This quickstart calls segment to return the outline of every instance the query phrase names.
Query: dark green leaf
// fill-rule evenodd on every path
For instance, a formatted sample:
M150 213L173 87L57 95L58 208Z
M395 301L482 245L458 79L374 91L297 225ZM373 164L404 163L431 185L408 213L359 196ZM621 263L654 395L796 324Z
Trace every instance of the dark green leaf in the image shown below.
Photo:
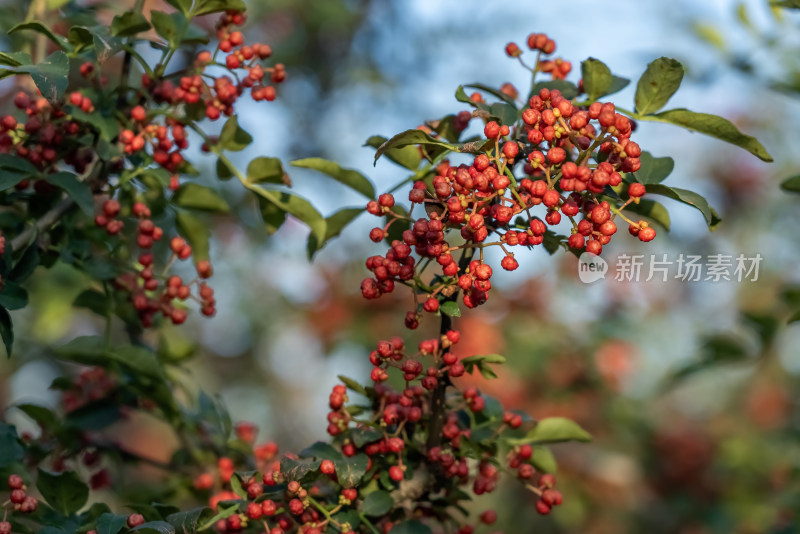
M325 219L326 223L326 232L324 241L320 244L314 234L309 235L307 250L309 258L312 258L315 252L319 250L331 239L339 235L344 229L344 228L365 211L363 208L343 208Z
M588 97L592 102L607 94L611 87L613 79L610 69L601 61L594 58L589 58L581 63L581 68L583 87Z
M186 182L179 187L175 192L172 198L173 203L183 208L197 210L216 212L228 212L230 208L227 202L213 189L190 182Z
M30 55L26 52L18 51L20 52L0 52L0 65L10 66L15 67L22 65L27 65L31 63L31 59Z
M194 534L198 532L200 526L215 514L212 509L204 506L185 511L174 513L166 517L167 522L171 524L176 530L176 534Z
M449 150L458 151L457 145L438 140L431 137L423 131L418 129L407 130L396 135L381 145L376 152L374 160L376 162L386 152L393 149L416 145L442 147Z
M25 307L28 303L28 295L26 290L16 283L10 280L6 280L3 284L0 293L0 306L9 311L17 310Z
M580 427L578 424L571 420L563 417L549 417L539 421L533 429L527 433L525 437L518 440L509 440L515 444L530 443L528 444L543 443L556 443L570 441L588 442L592 440L591 435Z
M489 354L485 355L475 355L464 358L460 361L465 365L479 365L485 363L490 364L503 364L507 362L506 358L501 355L497 354Z
M171 48L177 48L181 41L184 33L188 24L186 17L181 13L176 12L168 14L162 11L152 10L150 15L152 24L157 34L166 40L169 44Z
M62 171L57 173L44 176L45 181L64 190L68 195L87 216L94 216L94 203L92 193L88 184L79 180L75 174L66 171Z
M677 125L687 129L700 132L743 148L763 161L769 162L774 161L772 157L757 139L742 133L728 120L715 115L694 112L687 109L680 108L662 112L655 115L659 120Z
M231 151L240 151L252 143L252 136L239 126L237 116L233 115L227 120L222 129L220 134L218 143L221 148Z
M771 3L772 6L790 9L800 9L800 0L773 0Z
M132 532L139 532L143 534L176 534L176 529L171 524L164 521L149 521L130 530Z
M366 389L360 384L356 381L346 376L342 375L338 375L338 379L348 388L362 395L367 395Z
M1 336L7 353L7 357L11 357L14 338L12 321L8 311L4 308L0 307L0 336Z
M512 97L501 91L485 85L478 83L473 83L471 84L466 84L464 87L481 90L490 94L500 99L514 107L516 110L516 102Z
M299 453L299 458L314 458L324 460L330 460L336 462L341 461L345 458L342 453L329 444L324 442L317 442Z
M89 489L80 479L77 473L71 471L55 474L39 469L36 487L50 506L63 515L69 516L75 513L85 505L88 499Z
M17 283L23 283L32 274L39 265L41 260L39 252L39 244L35 242L28 246L23 254L15 264L8 276L9 279Z
M275 233L282 225L286 219L287 212L274 204L259 196L258 198L260 210L265 227L268 233L271 234ZM309 235L309 240L317 240L317 238L312 234Z
M414 519L414 520L405 521L394 526L389 532L389 534L432 534L432 530L427 526L418 520Z
M85 112L78 107L72 106L70 113L74 119L89 125L97 131L105 141L110 141L116 138L120 132L120 126L118 121L112 116L106 116L99 110L89 113Z
M283 168L280 159L271 157L257 157L248 163L247 172L247 180L251 183L263 183L263 182L289 185L288 177Z
M25 452L18 438L17 432L15 427L0 421L0 468L5 468L23 459Z
M17 67L16 71L19 73L26 73L30 75L33 81L43 96L51 101L59 101L67 88L69 81L69 61L65 53L59 50L50 54L43 62L33 65L25 65Z
M366 473L369 459L365 454L360 453L351 457L347 457L342 460L335 463L339 484L346 488L350 488L358 486L361 479Z
M99 534L118 534L123 528L127 528L127 520L128 516L110 513L105 513L97 519L94 530Z
M23 180L30 177L28 174L18 172L0 167L0 191L10 190Z
M371 181L357 171L340 167L337 163L319 158L307 158L290 162L292 166L316 170L323 173L348 186L370 199L375 198L375 191Z
M654 113L663 108L674 93L679 89L684 73L684 69L680 62L670 58L662 57L650 63L638 82L635 97L635 110L641 114L649 114Z
M128 11L120 15L115 16L111 25L111 34L118 37L129 37L148 30L152 27L145 16L140 11Z
M439 310L446 315L453 317L460 317L461 315L460 309L457 303L453 301L448 301L441 303Z
M322 462L318 460L310 462L299 462L286 457L283 457L280 462L280 469L281 473L287 481L301 481L308 475L317 471L321 463Z
M30 21L17 24L7 31L8 34L12 34L20 31L27 30L35 32L45 36L60 48L65 51L68 50L67 41L61 36L56 34L43 23L36 21Z
M361 447L366 444L376 441L382 438L383 434L379 431L375 429L367 427L358 427L351 430L351 436L355 445Z
M108 300L105 294L97 290L87 289L78 295L73 302L72 306L86 308L101 316L106 316L108 309Z
M163 377L163 370L155 354L147 348L130 345L116 347L112 349L108 356L112 359L140 374L140 375L158 379Z
M230 10L235 11L245 11L247 5L241 0L200 0L194 11L194 15L198 16L213 13Z
M193 249L193 255L195 262L208 259L209 255L210 228L198 218L186 211L179 211L176 215L176 223L179 233L186 239Z
M26 175L35 175L39 172L37 168L26 159L22 158L22 157L9 154L0 154L0 168L4 171L11 170Z
M93 35L89 29L83 26L72 26L68 32L68 42L73 46L75 51L79 52L85 48L89 48L93 46Z
M93 34L95 53L98 61L101 65L122 49L123 43L122 39L112 36L108 31L106 27L95 27Z
M389 149L384 152L385 156L391 161L410 170L415 170L419 167L422 157L418 149L413 146L405 146L407 147ZM382 146L388 139L378 135L369 137L364 146L369 146L376 149Z
M669 232L671 225L671 221L668 210L661 204L655 201L643 197L638 204L634 203L630 204L625 208L625 212L635 213L648 218L662 227Z
M678 188L673 188L660 184L651 184L646 187L647 193L665 196L694 207L702 213L710 230L714 230L721 220L715 210L709 206L707 201L700 195L691 191Z
M784 190L790 192L796 193L800 193L800 175L790 177L782 182L780 187Z
M188 17L190 16L191 8L192 8L193 0L166 0L168 4L172 6L181 12Z
M563 80L553 80L549 81L543 81L539 82L533 86L530 94L531 96L539 93L541 89L560 90L564 98L569 99L575 98L578 94L578 89L576 85L570 82Z
M364 500L361 507L361 512L368 516L375 517L382 516L389 512L394 506L394 500L389 492L379 490L368 494Z
M216 167L217 175L220 180L226 181L230 179L234 176L234 169L231 168L226 161L221 158L217 159Z
M308 225L315 237L320 241L324 241L326 232L326 221L316 209L306 200L296 195L286 192L277 191L260 188L254 188L255 192L269 202Z
M42 430L51 431L57 427L59 423L59 421L55 414L49 409L39 405L27 403L16 404L15 407L24 413L39 425Z
M641 168L634 174L638 182L645 184L652 184L659 183L669 176L674 168L674 160L670 157L653 157L651 153L645 151L640 154Z

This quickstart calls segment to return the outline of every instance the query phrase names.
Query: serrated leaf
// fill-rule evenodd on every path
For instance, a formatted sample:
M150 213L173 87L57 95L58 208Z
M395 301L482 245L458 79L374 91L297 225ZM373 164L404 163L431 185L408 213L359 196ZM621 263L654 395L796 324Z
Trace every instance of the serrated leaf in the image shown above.
M422 157L418 149L412 145L400 148L393 148L385 151L384 154L389 160L409 170L415 170L419 167ZM376 149L382 146L388 139L384 137L375 135L368 138L364 146L369 146Z
M453 301L446 301L441 303L439 309L443 314L453 317L461 317L460 309L457 303Z
M240 151L252 143L253 139L251 135L239 126L237 116L233 114L225 123L220 134L218 143L221 148L231 151Z
M641 114L651 114L663 108L674 93L678 90L684 75L684 69L681 63L671 58L661 57L650 63L638 82L635 97L635 110Z
M772 157L757 139L741 132L736 126L726 119L715 115L695 112L682 108L659 112L655 116L659 120L673 124L714 137L740 147L746 150L761 160L768 162L774 161Z
M345 457L342 461L335 462L336 471L339 483L345 488L357 487L361 479L366 473L369 459L363 452L350 457Z
M190 182L181 185L175 192L172 198L172 202L180 207L188 209L227 213L230 209L228 203L220 196L218 192L208 187L203 186Z
M64 190L67 194L87 216L94 216L94 203L91 189L87 183L79 180L75 174L64 171L44 176L45 181Z
M325 238L321 244L314 235L310 234L308 239L307 250L309 259L311 259L318 250L322 249L329 240L339 235L344 229L348 225L356 218L366 211L362 208L343 208L325 219L326 223L326 231Z
M662 184L651 184L646 187L647 193L665 196L672 199L694 207L702 213L710 230L714 230L721 221L717 213L702 196L694 192L683 189L669 187Z
M613 77L609 68L601 61L591 57L581 63L581 68L583 87L589 99L594 101L605 95L611 87L613 81Z
M111 34L118 37L127 37L135 35L139 33L147 31L151 28L151 24L141 12L135 11L128 11L120 15L115 16L111 25Z
M36 86L44 97L52 102L60 100L67 88L69 81L69 60L64 52L59 50L51 54L43 61L34 65L23 65L16 68L16 72L29 74Z
M11 357L14 338L12 321L8 311L4 308L0 307L0 336L2 338L6 351L8 359Z
M660 183L670 175L674 168L674 160L670 157L653 157L651 153L643 151L640 156L641 168L633 174L639 182L643 184L651 184Z
M60 48L65 51L69 50L66 40L61 36L54 33L51 29L41 22L35 21L30 21L17 24L8 30L7 34L13 34L17 32L26 30L35 32L45 36Z
M389 492L380 490L368 494L365 498L361 506L361 512L365 515L372 517L382 516L389 512L394 506L394 500Z
M324 241L326 232L326 221L316 209L305 199L297 195L291 193L264 189L259 187L255 187L251 189L267 201L273 204L282 210L308 225L315 237L320 241Z
M660 203L650 199L642 198L638 204L634 203L630 204L625 208L625 212L635 213L648 218L669 232L671 225L671 220L668 210Z
M286 184L285 173L280 159L271 157L258 157L249 162L247 169L247 180L251 183L261 183L265 182L279 184Z
M346 185L370 199L375 198L375 191L373 186L369 179L357 171L350 169L343 168L334 162L319 158L307 158L290 162L292 166L297 167L315 170L323 173L331 177L342 184Z
M800 193L800 175L796 175L789 178L783 181L780 186L783 190L794 193Z
M550 417L540 420L535 426L525 437L518 440L508 440L516 444L528 443L530 444L555 443L571 441L588 442L592 440L592 436L572 420L562 417Z
M180 234L186 239L192 248L195 262L208 259L209 253L210 229L198 218L186 211L179 211L176 215L176 225Z
M389 532L389 534L432 534L432 530L427 526L418 520L414 519L414 520L405 521L394 526Z
M83 483L75 472L69 471L55 474L39 469L36 486L48 505L64 516L69 516L75 513L85 505L88 499L89 489L87 485Z

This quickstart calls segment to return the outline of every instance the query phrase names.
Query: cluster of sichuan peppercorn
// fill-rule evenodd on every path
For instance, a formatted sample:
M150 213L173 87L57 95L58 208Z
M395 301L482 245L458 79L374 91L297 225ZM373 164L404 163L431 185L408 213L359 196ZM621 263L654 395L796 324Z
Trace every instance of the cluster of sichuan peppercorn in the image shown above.
M8 478L8 487L10 491L10 495L3 505L4 516L0 522L0 534L12 534L12 525L7 519L8 509L25 514L32 514L38 509L38 500L27 493L27 488L22 477L17 474L11 474Z
M387 225L372 230L369 237L377 243L385 238L390 226L404 220L409 227L384 256L371 256L366 264L373 276L362 281L362 295L369 300L393 291L396 283L413 286L415 306L406 316L406 326L416 329L422 312L437 313L440 303L460 288L464 305L471 308L487 302L491 287L492 267L484 262L484 248L501 247L504 256L499 265L510 272L520 266L513 250L520 247L534 248L549 239L574 251L600 254L618 230L619 220L627 222L629 233L646 242L655 238L655 230L645 220L632 221L621 211L636 202L647 192L643 183L625 184L624 175L639 170L641 149L631 138L635 125L628 117L616 112L614 104L597 102L582 105L564 97L560 91L543 88L529 98L516 123L502 124L482 114L485 122L480 150L470 162L452 166L446 158L436 166L431 180L416 180L408 196L412 207L407 216L393 208L396 199L387 193L367 205L368 213L388 218ZM541 59L555 51L555 43L544 34L532 34L527 41L531 49L540 52L533 72L550 72L554 79L563 78L571 68L568 62ZM428 286L420 281L421 271L434 260L441 272ZM509 55L517 58L522 51L512 43L506 48ZM417 219L412 217L416 205L423 205L425 214ZM506 87L503 92L516 98L517 89ZM483 100L477 92L470 98L477 103ZM561 237L565 225L569 225L568 235Z

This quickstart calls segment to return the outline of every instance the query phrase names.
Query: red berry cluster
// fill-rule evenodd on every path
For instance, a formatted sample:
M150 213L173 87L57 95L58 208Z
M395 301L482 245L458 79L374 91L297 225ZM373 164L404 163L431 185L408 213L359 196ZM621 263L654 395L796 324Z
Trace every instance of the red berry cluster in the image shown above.
M581 107L557 90L542 89L530 98L517 125L505 125L486 118L483 147L470 164L450 165L447 159L437 165L431 183L416 181L408 196L413 208L407 217L397 212L394 197L386 193L366 206L370 214L387 217L387 225L370 230L370 238L377 243L385 238L391 225L404 222L410 226L384 256L371 256L366 265L373 275L361 283L362 295L370 300L393 291L396 282L413 287L416 307L406 315L406 326L416 329L421 312L437 313L441 302L460 288L463 293L463 303L470 308L486 303L491 287L492 268L484 262L483 248L497 245L505 252L500 267L511 271L519 267L511 248L521 246L531 248L551 238L574 250L599 254L617 231L617 218L628 221L630 233L643 241L653 240L656 231L644 221L632 221L620 212L631 203L637 203L646 191L644 185L633 181L625 188L622 183L640 168L641 147L630 138L635 125L610 103L595 102ZM416 258L436 261L442 270L429 287L419 280L422 262ZM556 45L543 34L532 34L527 42L532 49L552 54ZM571 224L571 235L563 241L551 229L565 220ZM424 204L426 215L415 220L410 215L417 204ZM512 43L506 50L515 57L519 49ZM545 211L541 217L532 212L540 205ZM617 202L609 199L626 195L628 199ZM549 68L541 62L537 62L537 69ZM490 242L492 233L498 238Z
M163 229L152 222L150 209L142 202L134 202L131 208L131 215L139 220L136 226L136 244L140 251L137 260L139 266L136 270L126 272L116 278L115 286L120 290L128 293L143 326L148 327L152 325L155 314L161 313L175 324L182 324L187 318L187 309L175 305L175 301L195 300L200 304L202 314L209 317L216 313L214 290L203 281L213 275L213 268L208 260L198 261L196 265L197 278L187 282L177 275L167 276L167 272L175 259L186 260L192 256L192 248L183 238L176 236L170 242L171 257L163 274L157 276L154 266L157 257L149 250L163 237ZM104 228L109 235L119 235L126 223L119 218L122 207L117 199L107 199L102 206L102 211L95 216L95 224ZM196 296L192 291L193 286L197 286Z
M71 412L89 403L95 402L107 398L117 387L117 381L101 367L91 367L80 372L72 381L72 388L62 391L62 405L65 412Z
M11 534L12 530L12 525L7 519L7 515L9 510L26 514L30 514L36 511L38 507L38 500L27 493L27 488L22 477L17 474L11 474L8 478L8 486L10 491L10 495L3 505L4 513L3 519L0 522L0 534Z

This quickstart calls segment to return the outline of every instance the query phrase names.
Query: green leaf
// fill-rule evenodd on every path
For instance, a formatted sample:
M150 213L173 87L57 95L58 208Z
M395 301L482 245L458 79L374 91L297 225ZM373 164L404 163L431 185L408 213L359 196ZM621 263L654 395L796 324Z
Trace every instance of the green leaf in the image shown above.
M501 91L491 87L479 83L465 84L464 87L475 89L486 92L500 99L514 107L516 110L516 101L512 97Z
M221 148L231 151L240 151L252 143L253 137L239 126L237 116L233 115L227 120L222 129L220 134L218 143Z
M137 11L128 11L120 15L115 16L111 25L111 34L118 37L129 37L151 29L151 24L141 12Z
M175 192L172 198L173 203L183 208L197 210L227 213L230 209L228 203L220 196L218 192L210 188L193 183L188 182L181 185Z
M458 151L458 147L450 143L434 139L422 130L414 129L410 129L396 135L381 145L378 149L375 154L374 162L377 163L377 161L383 154L392 149L416 145L442 147L449 150Z
M371 181L357 171L340 167L337 163L319 158L308 158L297 160L291 162L291 166L316 170L325 174L333 178L337 181L348 186L370 199L375 198L375 191Z
M457 303L453 301L446 301L441 304L439 310L446 315L453 317L460 317L461 315L460 309Z
M673 188L660 184L651 184L646 187L647 193L665 196L672 199L694 207L702 213L710 230L714 230L721 220L716 212L701 195L694 192L678 188Z
M286 221L287 212L260 196L258 197L260 210L265 227L267 231L270 235L275 233L282 225ZM309 236L309 240L316 239L316 237L311 234Z
M606 94L611 87L613 81L613 77L609 68L601 61L591 57L581 63L581 71L584 90L591 101L597 100Z
M45 181L64 190L68 195L87 216L94 216L94 203L92 193L88 184L79 180L75 174L64 171L63 171L43 177Z
M783 190L794 193L800 193L800 175L795 175L783 181L780 186Z
M680 86L684 73L684 69L680 62L670 58L662 57L650 63L638 82L635 97L635 110L641 114L651 114L663 108Z
M761 160L768 162L774 161L772 157L757 139L742 133L728 120L715 115L695 112L686 109L680 108L662 112L655 115L658 120L673 124L714 137L743 148Z
M351 390L356 392L362 395L367 395L366 389L359 383L355 380L343 375L338 375L337 377L345 386Z
M530 460L531 463L538 471L546 473L555 473L557 470L557 463L553 454L550 449L544 446L538 446L533 448L533 453Z
M351 437L356 447L361 447L366 444L377 441L383 437L383 433L375 429L367 427L358 427L351 430Z
M68 41L74 48L75 52L79 52L85 49L93 46L93 34L89 29L83 26L72 26L68 32Z
M188 24L187 18L181 13L176 12L168 14L162 11L152 10L150 15L152 24L157 34L166 40L169 44L171 48L177 48L181 41L184 33Z
M537 424L525 437L518 440L509 440L516 444L531 443L529 444L542 443L555 443L571 441L588 442L592 440L591 435L580 427L578 424L571 420L563 417L551 417L540 420Z
M39 245L35 240L31 245L26 248L22 256L18 259L10 273L7 278L19 284L24 282L35 270L39 266L41 259L39 252Z
M490 354L486 355L474 355L462 359L461 362L470 373L474 366L481 366L485 364L503 364L507 362L506 358L498 354Z
M335 462L339 462L344 460L344 457L342 453L329 444L324 442L317 442L298 453L300 458L314 458L324 460L329 460Z
M312 462L299 462L284 456L280 462L280 469L281 473L287 481L301 481L308 475L317 471L322 461L317 460Z
M94 112L88 113L75 106L71 106L70 114L76 120L89 125L101 134L101 138L107 141L111 141L119 135L120 129L119 122L112 116L105 116L101 110L95 110Z
M75 299L72 304L75 307L79 307L88 309L101 316L106 316L108 309L108 300L105 294L97 290L87 289L80 293Z
M282 166L280 159L272 157L257 157L248 163L247 172L247 180L251 183L263 183L263 182L288 185L288 178Z
M69 516L75 513L85 505L88 499L89 489L80 479L76 473L71 471L55 474L39 469L36 487L50 506L64 516Z
M166 517L167 522L171 524L176 530L177 534L193 534L198 532L201 525L214 515L214 511L211 508L203 506L186 511L179 512L171 514Z
M640 200L638 204L634 203L628 205L624 211L638 214L648 218L659 225L667 231L669 231L671 226L671 221L669 213L663 205L655 201L645 198Z
M15 67L22 65L28 65L32 62L30 54L26 52L19 51L17 52L0 52L0 65Z
M230 10L235 11L246 11L246 4L241 0L201 0L196 7L193 13L196 16L208 14Z
M13 329L13 325L8 310L0 306L0 336L1 336L7 353L7 357L11 357L14 338Z
M64 52L59 50L50 54L43 62L33 65L24 65L17 67L16 72L29 74L42 95L50 101L57 101L62 97L68 86L69 80L69 60Z
M2 168L0 171L0 191L8 190L13 188L24 179L29 178L29 174L20 173L15 171Z
M164 375L163 370L155 354L150 350L143 347L129 345L114 348L108 355L111 359L116 361L141 375L157 379L161 379Z
M576 85L570 82L563 80L552 80L548 81L542 81L535 84L532 88L530 95L531 96L539 93L541 89L560 90L564 98L569 99L575 98L578 94L578 89Z
M20 442L15 427L0 421L0 468L4 468L10 466L24 458L25 451Z
M247 499L248 495L247 490L242 486L242 481L237 473L234 474L230 480L231 490L241 499Z
M432 534L432 530L427 526L418 520L414 519L413 520L405 521L394 526L389 532L389 534Z
M24 308L28 303L28 296L27 291L18 284L10 280L5 280L0 291L0 306L7 310L11 311Z
M0 169L6 171L11 170L26 175L34 175L38 174L39 170L27 160L21 157L9 154L0 154Z
M143 534L176 534L176 529L171 524L164 521L149 521L130 530L132 532L139 532Z
M217 174L219 179L225 181L231 179L234 175L234 169L230 167L228 163L224 159L220 158L217 159L216 168Z
M320 241L324 241L326 232L326 221L316 209L306 200L299 196L286 192L268 190L256 187L252 190L269 202L308 225L313 235Z
M16 404L15 407L24 413L39 425L42 430L51 431L59 426L59 420L51 410L43 406L28 403Z
M122 49L123 43L122 39L112 36L108 31L106 27L95 27L93 36L95 52L98 61L101 65Z
M20 31L27 30L35 32L45 36L60 48L65 51L69 50L66 40L61 36L56 34L43 23L36 21L30 21L17 24L7 31L8 34L13 34Z
M193 5L193 0L166 0L167 3L183 13L185 16L189 17L191 13L192 3Z
M368 494L364 500L361 507L361 512L368 516L375 517L382 516L389 512L394 506L394 500L389 492L379 490Z
M412 145L400 148L392 148L384 152L385 156L391 161L410 170L415 170L419 167L422 157L418 149ZM369 146L376 149L382 146L388 139L384 137L375 135L368 138L364 146Z
M127 528L127 520L128 516L124 515L109 513L104 513L96 521L94 530L99 534L118 534L123 528Z
M308 239L307 250L309 259L313 258L313 255L319 250L331 239L339 235L344 229L344 228L365 211L363 208L343 208L325 219L326 223L326 229L325 238L321 244L314 235L310 234Z
M184 211L179 211L176 215L176 223L179 233L186 239L193 249L193 257L195 262L209 259L209 250L210 230L206 224L196 217L188 212Z
M342 461L335 462L336 472L338 478L339 484L346 488L357 487L360 481L366 473L369 460L366 454L360 453L350 457L345 457Z
M800 0L773 0L770 5L776 7L791 9L800 9Z
M643 151L640 156L641 168L633 174L637 181L643 184L653 184L661 182L670 175L674 168L674 160L670 157L653 157L651 153Z

